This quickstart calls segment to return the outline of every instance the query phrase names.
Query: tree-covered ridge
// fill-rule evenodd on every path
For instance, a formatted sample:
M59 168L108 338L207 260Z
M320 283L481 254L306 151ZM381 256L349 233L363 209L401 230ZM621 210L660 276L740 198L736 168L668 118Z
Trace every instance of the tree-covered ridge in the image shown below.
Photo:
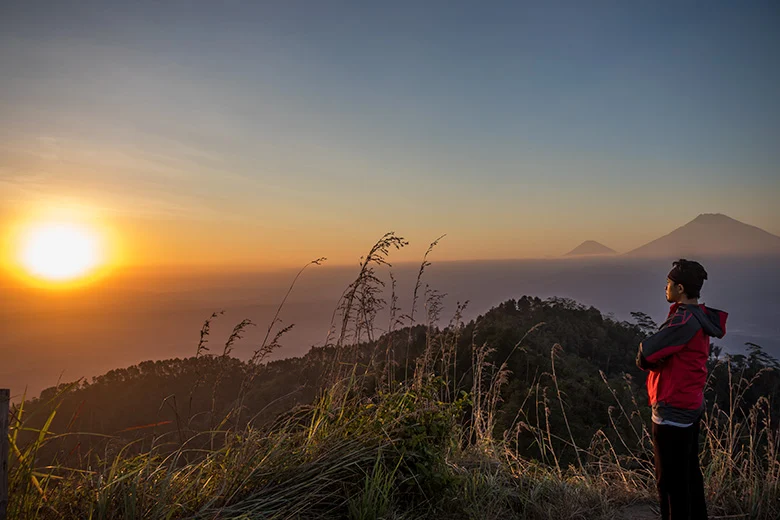
M652 327L637 314L637 323L620 322L569 299L525 297L505 301L468 323L453 323L443 328L421 325L405 327L355 347L351 354L365 376L364 392L371 394L391 369L395 380L402 381L414 368L415 361L428 356L432 370L445 379L449 396L473 390L474 357L480 346L490 350L483 360L489 377L497 376L503 362L502 382L495 409L494 434L499 437L523 422L528 427L516 440L522 454L544 458L535 428L567 433L565 440L551 440L564 462L577 459L573 444L586 447L598 431L628 434L648 423L649 415L644 388L645 375L633 363L638 345ZM205 430L267 424L281 413L312 403L325 384L337 358L336 347L312 348L306 356L273 361L259 366L228 356L207 354L188 358L147 361L81 381L48 389L24 405L26 415L44 420L53 397L57 396L58 412L51 427L55 430L111 435L118 444L172 431L184 439ZM756 345L748 356L734 356L729 363L718 363L719 347L714 348L710 364L712 375L707 395L708 403L727 410L736 403L729 402L723 387L738 373L754 381L736 405L746 410L766 395L777 412L778 371L766 369L776 362ZM62 441L62 449L81 455L106 442L105 438L76 435ZM610 417L610 411L621 406L635 411L631 421ZM447 343L451 352L444 352L440 344ZM550 373L553 355L555 374Z
M250 377L252 367L237 358L208 354L195 357L147 361L125 368L114 369L102 375L46 389L27 404L28 412L41 406L67 387L65 399L58 415L70 415L68 406L81 407L76 422L88 431L116 432L130 427L172 419L174 409L182 416L201 414L210 411L215 397L214 413L220 414L231 406L241 387ZM570 300L523 297L517 300L508 300L467 324L461 324L457 352L459 385L465 389L471 384L469 370L472 342L490 344L495 351L492 360L508 358L513 375L509 379L527 384L549 364L549 348L556 343L563 345L567 356L575 356L610 375L626 370L639 374L632 361L642 334L635 325L606 318L595 308L586 308ZM333 355L333 347L311 348L306 356L274 361L264 364L254 376L244 401L250 417L272 402L295 403L310 402ZM408 343L408 359L413 360L425 351L426 343L426 326L418 325L397 330L374 341L359 345L359 358L367 362L392 340L395 344L398 376L403 373ZM524 340L524 344L510 355L515 345L528 330L541 322L545 322ZM449 329L437 329L435 334L444 335Z
M653 480L644 377L633 364L637 345L655 326L639 312L635 324L618 321L568 299L526 297L505 302L466 324L459 319L462 305L448 326L436 327L429 311L428 323L398 329L367 341L311 349L307 356L265 363L232 359L229 346L240 339L240 323L217 356L200 343L196 357L144 363L52 389L12 411L12 518L42 517L147 518L506 518L615 518L621 507L653 498ZM719 347L712 347L703 461L712 513L774 518L780 511L780 448L777 424L778 363L754 344L748 355L718 360ZM362 337L357 326L352 337Z
M421 282L434 241L423 258L409 311L398 309L393 276L389 288L376 272L392 249L405 246L406 241L387 232L360 261L360 272L341 297L327 346L310 350L304 357L266 363L285 331L274 317L264 339L246 362L230 356L250 321L237 324L219 352L209 340L211 317L205 321L194 358L150 362L51 389L11 411L11 518L371 518L446 518L616 519L627 504L651 500L655 496L644 379L633 363L637 345L657 327L646 314L632 313L637 323L620 322L568 299L523 297L505 302L466 324L462 320L464 305L458 304L448 325L442 327L442 295ZM754 344L746 356L719 359L720 348L711 346L703 463L711 514L773 519L780 515L780 448L777 362ZM382 334L376 323L381 311L389 311L388 328Z

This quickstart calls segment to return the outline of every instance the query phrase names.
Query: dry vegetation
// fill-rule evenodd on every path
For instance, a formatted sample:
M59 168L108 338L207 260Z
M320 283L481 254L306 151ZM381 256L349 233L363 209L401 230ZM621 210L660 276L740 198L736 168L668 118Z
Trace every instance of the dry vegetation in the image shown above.
M280 415L272 425L235 428L245 394L237 396L235 408L208 430L185 436L175 431L155 438L152 447L139 453L130 445L88 457L81 468L39 464L37 454L44 446L73 433L51 431L50 426L57 411L57 395L51 400L52 414L40 429L28 426L23 405L13 410L10 443L12 449L10 518L168 519L289 518L464 518L595 519L624 518L626 507L655 502L650 437L635 398L628 409L611 386L616 405L609 412L613 432L598 431L588 446L578 446L565 413L576 397L561 392L556 364L564 354L559 344L549 346L549 371L536 377L511 426L497 433L496 420L503 388L513 377L503 359L496 360L490 344L471 341L471 383L465 389L457 379L456 352L463 329L461 317L465 304L459 304L449 325L439 329L442 296L422 284L428 252L420 268L412 308L405 315L398 309L393 278L389 305L382 297L385 287L376 270L387 263L388 252L407 243L392 233L385 235L362 260L358 277L345 291L335 314L327 381L315 402ZM704 438L703 467L711 516L716 517L780 519L780 439L770 416L770 403L762 397L742 416L738 404L752 383L729 370L729 411L710 408L702 429ZM260 367L284 333L273 320L253 362ZM405 357L414 324L426 327L425 351L415 359ZM521 455L519 438L531 434L536 456ZM387 304L390 317L387 329L379 332L375 318ZM238 324L221 355L226 357L248 322ZM206 355L209 321L204 326L197 355ZM563 431L552 430L551 415L563 414ZM408 343L392 333L409 325ZM368 356L359 346L369 340L375 345ZM19 433L36 434L22 446ZM556 447L564 444L572 455L564 457ZM510 355L525 348L523 336Z

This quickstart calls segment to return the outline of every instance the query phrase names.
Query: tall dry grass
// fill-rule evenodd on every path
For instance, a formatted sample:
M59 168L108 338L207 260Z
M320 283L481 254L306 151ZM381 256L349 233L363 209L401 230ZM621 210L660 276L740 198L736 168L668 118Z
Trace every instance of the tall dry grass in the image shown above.
M471 382L458 381L457 354L463 330L462 315L466 304L458 304L448 325L439 329L442 296L427 287L422 294L426 311L424 351L402 371L396 360L403 359L412 341L411 329L406 343L392 333L403 325L416 325L415 312L428 257L438 240L431 245L420 268L411 311L405 315L397 307L395 284L391 277L390 321L381 340L368 353L363 347L377 335L376 317L386 304L376 268L386 266L389 250L405 246L405 240L387 233L361 261L359 274L345 292L333 316L339 334L328 343L335 349L327 384L314 403L291 410L263 428L237 427L245 393L237 396L235 408L205 432L174 432L154 438L150 449L135 454L132 444L90 456L75 468L57 463L41 467L37 455L42 447L74 433L50 431L59 396L51 400L51 414L25 446L18 435L29 430L23 402L12 411L9 518L167 519L288 518L459 518L600 519L623 518L622 507L636 503L653 503L655 497L650 435L634 397L629 408L601 373L617 404L609 410L611 429L597 431L588 446L578 446L568 422L569 397L561 391L555 361L566 355L560 345L551 346L549 371L535 377L512 425L497 439L496 424L504 387L510 379L508 360L496 360L490 344L471 342ZM710 511L714 517L780 519L780 439L773 427L767 399L759 399L743 417L737 405L752 382L736 373L729 386L730 409L710 409L704 421L702 462ZM276 330L278 311L251 363L262 364L286 329ZM237 325L220 355L227 356L248 323ZM205 322L196 355L206 355L210 322ZM536 455L521 454L519 438L531 435ZM539 324L519 338L510 356L524 348L524 340L544 324ZM565 431L553 431L550 418L561 413ZM561 446L575 454L566 465ZM625 390L632 392L632 382L626 377Z

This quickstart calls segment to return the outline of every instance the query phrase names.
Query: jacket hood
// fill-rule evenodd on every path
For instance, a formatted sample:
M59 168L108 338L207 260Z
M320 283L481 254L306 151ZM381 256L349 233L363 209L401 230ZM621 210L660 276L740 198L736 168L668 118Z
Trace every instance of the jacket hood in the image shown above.
M708 308L701 304L699 305L678 305L683 309L690 312L699 322L706 335L712 337L721 338L725 336L726 330L726 321L729 314L724 311L712 308Z

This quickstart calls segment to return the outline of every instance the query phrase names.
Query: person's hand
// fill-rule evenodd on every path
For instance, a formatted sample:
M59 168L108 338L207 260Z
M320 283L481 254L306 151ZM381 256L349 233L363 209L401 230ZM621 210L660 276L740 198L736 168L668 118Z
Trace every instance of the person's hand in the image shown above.
M663 358L653 363L651 363L649 369L655 371L661 371L668 363L671 356L670 356Z
M636 366L642 370L648 371L653 371L658 372L662 370L669 361L672 356L668 356L657 361L652 363L646 360L642 354L641 349L637 354L636 361Z

